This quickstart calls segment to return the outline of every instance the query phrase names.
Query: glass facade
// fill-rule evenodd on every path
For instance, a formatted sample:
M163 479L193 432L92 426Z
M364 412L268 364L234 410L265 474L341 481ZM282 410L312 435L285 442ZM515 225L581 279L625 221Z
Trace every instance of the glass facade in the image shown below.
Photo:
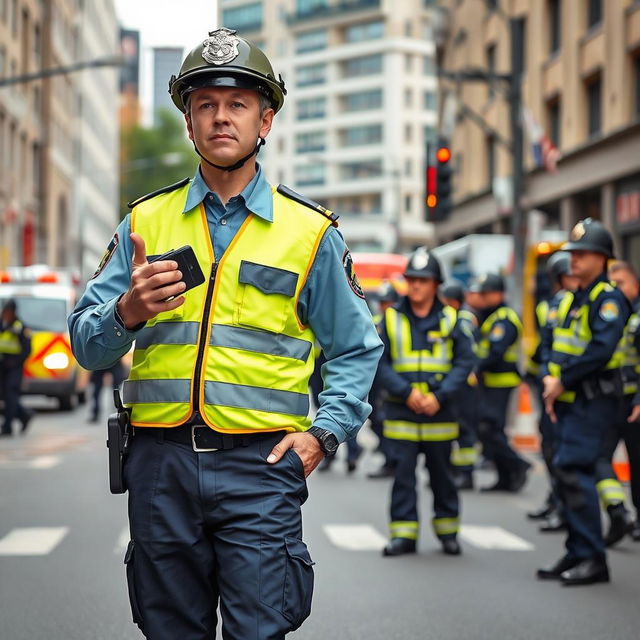
M222 16L223 25L228 28L240 31L257 30L262 28L262 2L256 2L254 3L226 9L223 9Z
M382 72L383 66L383 58L382 54L375 54L371 55L358 57L346 61L342 63L342 73L343 77L353 77L378 74Z
M326 29L320 29L300 33L296 36L295 47L296 52L300 53L318 50L326 48L328 43L328 33Z
M315 185L323 185L325 182L325 165L321 163L316 164L300 165L295 167L294 172L294 180L297 187L301 187Z
M339 173L340 179L344 181L376 177L380 177L383 172L381 159L372 159L372 160L344 163L339 165Z
M326 98L323 96L321 97L299 100L296 106L297 110L296 115L297 120L305 120L318 118L322 118L326 116Z
M300 153L304 153L324 151L326 147L325 132L323 131L310 132L300 133L296 135L296 145L295 143L296 152Z
M313 85L322 84L326 82L326 65L321 63L322 64L315 64L298 67L296 71L296 86L301 87Z
M347 43L359 42L368 40L379 39L384 36L384 22L380 20L371 22L356 24L350 26L346 28L344 38Z
M341 141L343 147L356 146L382 143L383 128L381 124L366 125L358 126L342 130L341 135Z
M374 89L340 96L341 100L342 110L346 112L372 110L381 108L383 104L383 93L382 89Z

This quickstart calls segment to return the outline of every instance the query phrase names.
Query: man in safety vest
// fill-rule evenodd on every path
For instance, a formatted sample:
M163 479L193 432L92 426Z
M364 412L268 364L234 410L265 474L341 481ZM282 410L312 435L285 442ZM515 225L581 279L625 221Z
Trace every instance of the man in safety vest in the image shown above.
M640 426L638 422L640 416L640 285L634 267L628 263L619 261L609 265L609 278L625 296L632 307L632 312L626 325L622 339L618 346L622 359L623 395L616 416L608 422L602 451L596 467L597 488L601 503L607 511L610 521L610 526L604 537L605 545L610 548L630 533L634 539L640 541L640 525L634 521L625 504L625 492L612 467L613 456L620 440L624 439L630 466L632 499L637 513L640 514Z
M10 299L3 306L0 319L0 397L4 402L4 415L3 422L0 432L0 436L12 436L12 425L15 418L19 419L21 423L21 433L25 432L34 413L24 408L20 402L21 385L23 372L23 366L31 351L31 336L29 331L18 318L16 312L17 306L15 300Z
M122 391L135 433L123 474L128 489L131 539L125 558L133 618L150 640L215 637L218 604L222 615L222 635L231 640L282 639L310 614L314 565L301 536L301 505L307 498L306 476L346 438L354 436L371 410L366 400L382 347L353 268L353 261L330 211L284 187L271 187L255 159L287 92L262 51L230 29L214 30L187 55L178 74L169 81L172 100L185 117L187 131L201 162L194 177L139 199L118 228L99 267L69 320L74 352L82 365L95 370L111 365L135 343L132 369ZM150 259L184 245L191 245L207 282L186 292L176 261ZM324 388L312 426L309 416L308 381L314 365L314 339L325 353Z
M498 491L517 492L524 486L530 465L511 448L505 431L509 401L513 391L521 383L518 368L519 349L522 333L522 324L516 312L505 304L505 283L501 275L488 273L480 276L470 285L470 289L481 294L483 305L476 352L478 359L476 371L480 387L480 402L479 437L483 446L483 453L494 462L498 477L496 483L480 490L484 491Z
M459 426L459 435L457 439L457 445L452 452L451 460L454 483L459 490L469 490L474 489L473 470L477 460L476 446L477 440L478 389L476 376L471 374L461 389L456 395L453 407ZM443 283L439 290L439 297L444 304L452 307L457 310L461 328L466 332L475 348L478 328L478 319L476 313L469 305L465 304L465 291L461 284L453 281Z
M574 292L567 292L560 303L554 325L551 352L542 357L545 409L559 430L559 440L553 463L568 530L565 555L552 566L537 571L538 578L560 580L566 585L579 585L609 581L596 484L596 464L601 452L607 425L616 414L622 393L621 358L617 348L630 312L629 305L623 294L607 281L607 260L614 256L611 236L601 223L588 218L575 224L565 249L571 252L571 272L579 279L579 288Z
M542 408L543 404L543 385L540 377L543 349L543 342L551 343L553 323L557 315L557 308L566 291L572 291L578 287L577 279L571 275L570 264L570 254L565 251L557 251L547 259L546 270L551 286L551 297L540 301L536 307L536 325L538 333L538 344L528 363L527 370L527 380L538 397ZM553 467L552 463L557 443L556 425L553 424L545 411L541 409L538 427L541 435L541 451L549 475L550 489L545 504L540 508L527 513L528 519L545 521L539 527L540 532L553 532L563 530L565 526L559 497L554 490Z
M408 286L408 294L399 304L386 310L379 328L385 348L378 370L379 382L388 395L384 405L384 436L394 441L395 474L390 505L390 541L382 553L387 557L415 552L419 533L416 484L416 464L419 453L425 453L434 500L433 530L446 554L457 555L462 552L457 537L459 526L459 505L457 491L450 472L451 443L458 437L458 425L450 404L462 387L473 366L474 361L471 340L461 327L455 309L443 305L437 297L438 286L442 280L440 266L435 256L422 247L414 252L404 273Z

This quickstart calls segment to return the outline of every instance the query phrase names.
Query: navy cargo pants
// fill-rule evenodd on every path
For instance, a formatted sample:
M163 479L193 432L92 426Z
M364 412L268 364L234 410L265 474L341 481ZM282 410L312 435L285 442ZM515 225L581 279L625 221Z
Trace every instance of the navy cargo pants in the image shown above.
M563 504L565 517L568 527L566 546L568 554L576 559L603 558L605 554L605 548L603 540L598 495L596 488L596 464L601 451L607 425L616 416L618 398L601 396L588 400L579 393L573 403L557 402L555 406L559 429L558 434L558 445L553 463L556 473L557 489Z
M125 559L133 619L149 640L202 640L215 638L218 604L222 620L222 635L225 640L278 640L299 626L310 613L313 584L313 563L302 539L301 506L308 496L302 462L291 448L278 464L270 465L265 461L273 447L284 436L283 432L250 441L249 445L226 450L196 453L190 446L170 441L138 429L124 470L129 492L129 513L131 540Z

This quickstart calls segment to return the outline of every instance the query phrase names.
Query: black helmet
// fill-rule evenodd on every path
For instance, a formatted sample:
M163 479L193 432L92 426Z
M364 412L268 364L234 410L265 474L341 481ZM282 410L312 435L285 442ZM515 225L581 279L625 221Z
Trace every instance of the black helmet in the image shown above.
M505 284L504 279L501 275L492 273L486 273L476 277L469 287L469 291L475 293L501 292L505 292Z
M435 256L428 251L426 247L419 247L414 252L410 258L404 273L404 277L427 278L433 278L438 282L442 282L441 268L439 263Z
M380 286L377 291L377 297L380 302L388 302L395 303L400 300L400 296L398 292L391 282L385 280Z
M458 281L452 280L444 283L440 286L439 291L439 295L444 298L453 299L457 301L461 304L464 302L464 288Z
M17 306L16 301L11 298L7 300L6 301L2 307L2 311L10 311L14 313L16 312Z
M546 265L547 275L555 282L559 282L562 276L571 274L570 259L571 259L569 251L557 251L548 258Z
M186 111L185 100L188 94L197 89L212 86L235 87L255 90L267 97L276 113L282 108L286 91L282 77L276 78L270 62L266 56L256 45L245 39L237 36L234 29L220 28L209 32L209 37L195 47L186 57L177 76L172 76L169 82L169 92L174 103L183 113Z
M594 252L602 254L609 258L614 258L612 236L602 223L591 218L587 218L578 222L573 228L569 237L569 242L562 247L565 251L577 251L581 250Z

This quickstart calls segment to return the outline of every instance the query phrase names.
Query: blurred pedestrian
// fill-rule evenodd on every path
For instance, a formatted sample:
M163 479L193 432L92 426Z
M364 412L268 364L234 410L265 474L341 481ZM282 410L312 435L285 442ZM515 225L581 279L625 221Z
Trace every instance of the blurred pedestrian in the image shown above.
M13 422L16 417L21 423L21 433L25 433L34 414L31 410L26 409L20 401L23 366L31 351L31 331L21 323L17 314L17 305L15 300L9 299L3 306L0 319L0 396L4 401L4 411L3 422L0 432L1 436L11 436L13 432Z
M107 368L91 371L90 380L92 387L92 401L89 422L96 423L100 421L101 406L100 399L101 393L104 383L105 377L110 377L111 381L111 389L120 389L127 375L122 359L118 359L114 364Z
M577 223L570 233L570 241L564 248L571 253L571 272L580 281L576 292L566 292L558 308L550 354L543 354L542 363L545 409L553 422L558 424L558 444L553 463L567 527L566 554L553 565L538 570L537 578L559 580L566 585L581 585L609 581L596 482L596 465L601 454L607 426L617 412L622 394L621 355L617 348L630 313L630 306L625 296L607 281L607 260L613 257L613 242L610 234L600 222L588 218Z
M419 454L424 453L429 472L434 511L432 526L445 554L456 555L462 553L457 537L459 529L459 499L450 471L451 445L458 435L458 426L451 404L472 369L474 361L471 340L461 327L455 309L442 304L437 297L438 286L442 281L440 265L435 256L422 247L413 252L404 274L408 285L408 294L397 305L387 309L379 330L385 348L378 371L380 382L387 395L384 405L384 435L394 442L395 473L390 506L390 541L383 550L384 556L396 556L416 551L419 534L416 481L416 465Z
M504 279L501 275L488 273L480 276L470 285L470 289L481 294L482 309L477 350L478 361L476 371L480 387L479 437L483 446L494 462L497 473L497 480L493 485L482 487L481 491L498 491L517 492L524 486L530 464L518 455L510 446L506 432L507 414L512 391L519 386L521 380L518 368L519 349L522 335L522 324L516 312L506 304Z

